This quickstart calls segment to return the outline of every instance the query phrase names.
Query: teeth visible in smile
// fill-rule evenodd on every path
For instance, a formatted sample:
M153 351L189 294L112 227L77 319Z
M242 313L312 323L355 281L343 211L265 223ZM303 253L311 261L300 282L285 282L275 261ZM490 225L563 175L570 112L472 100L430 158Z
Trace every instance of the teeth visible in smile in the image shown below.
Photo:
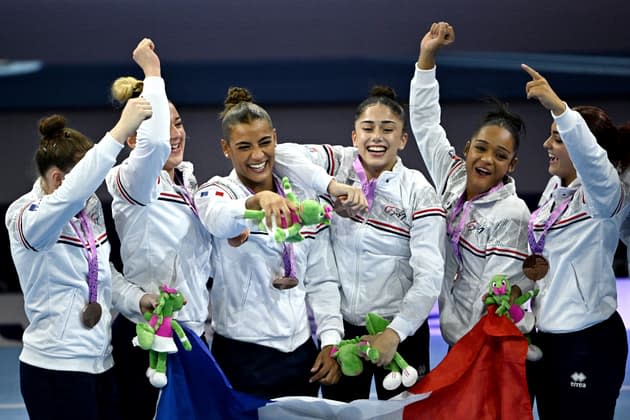
M371 147L367 147L367 149L369 152L373 152L378 153L384 152L387 150L386 147L382 146L369 146Z
M179 142L177 143L171 144L171 151L173 152L179 150L179 149L181 145L181 143Z
M266 162L260 162L262 163L254 164L249 164L248 166L253 169L258 170L265 168Z
M490 173L490 171L486 169L482 168L477 168L476 170L481 173L484 174L489 175Z

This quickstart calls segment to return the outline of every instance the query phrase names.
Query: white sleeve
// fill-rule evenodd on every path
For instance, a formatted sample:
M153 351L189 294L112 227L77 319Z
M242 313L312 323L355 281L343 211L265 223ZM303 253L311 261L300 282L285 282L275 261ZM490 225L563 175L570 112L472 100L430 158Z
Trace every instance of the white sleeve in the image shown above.
M411 81L409 107L411 127L419 150L437 191L442 191L446 183L450 168L459 160L456 155L454 149L448 140L444 128L440 125L441 117L441 111L439 103L439 85L435 76L436 68L429 70L420 70L414 65L415 73Z
M149 203L157 198L156 182L170 153L170 112L163 79L159 77L147 77L144 82L142 96L150 102L152 107L152 117L142 122L137 131L135 148L131 151L129 156L113 175L116 177L115 182L108 180L108 187L113 195L117 193L125 197L128 202L144 205ZM115 188L119 191L111 191Z
M240 235L248 225L247 220L243 218L246 208L245 206L247 198L238 198L236 194L229 185L218 179L213 178L208 182L200 187L195 196L195 203L197 207L201 221L208 231L217 238L232 238Z
M122 314L129 319L134 319L140 322L143 320L140 308L140 300L146 292L136 285L128 281L124 278L123 274L118 271L110 261L110 267L112 283L112 306Z
M410 232L410 248L411 256L409 262L413 272L412 285L404 297L400 307L400 311L388 326L396 331L402 341L416 332L428 317L431 310L439 295L443 283L445 259L444 238L446 234L446 213L440 203L434 190L428 187L418 191L412 207L412 224Z
M524 211L520 217L515 215L501 220L492 227L491 235L488 239L485 250L486 260L483 272L480 278L484 280L479 286L477 295L473 301L474 313L480 316L486 310L486 306L482 299L483 295L487 293L489 280L496 274L503 274L508 277L512 285L518 286L525 293L534 288L534 283L525 276L522 269L523 262L529 253L528 246L528 229L529 213Z
M607 153L599 144L581 115L567 106L565 112L558 116L552 115L556 123L559 134L566 147L577 173L581 180L586 200L586 205L594 217L603 218L610 218L622 209L624 196L621 181L613 164L608 160Z
M304 281L307 303L312 310L317 328L316 332L321 342L321 347L338 344L343 336L343 321L340 308L340 283L338 279L338 273L330 242L329 227L320 227L315 239L304 239L308 241L315 240L315 244L309 244L308 264Z
M89 196L93 194L103 181L107 173L116 162L116 158L123 146L107 133L102 140L88 151L84 156L65 177L61 185L52 193L44 196L30 211L22 211L18 216L17 221L23 244L29 244L30 248L36 251L46 249L55 244L64 226L84 207Z
M287 176L293 183L305 186L314 190L319 194L327 194L328 185L333 178L321 165L317 165L310 157L308 151L305 146L294 143L281 143L276 146L274 171L282 177Z

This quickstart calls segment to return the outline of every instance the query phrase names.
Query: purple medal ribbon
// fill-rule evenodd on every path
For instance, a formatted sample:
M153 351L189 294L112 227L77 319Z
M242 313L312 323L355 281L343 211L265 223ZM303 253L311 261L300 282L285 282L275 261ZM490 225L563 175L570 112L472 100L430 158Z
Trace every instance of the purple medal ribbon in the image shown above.
M176 170L173 182L174 184L179 186L179 192L176 188L175 191L179 193L186 203L197 217L200 217L193 198L191 193L186 189L185 182L182 171ZM177 185L179 181L182 185Z
M567 207L574 195L571 195L562 202L549 216L544 225L543 230L538 241L536 241L534 233L534 222L538 214L542 207L539 208L533 212L528 223L528 240L530 248L533 254L538 255L542 255L545 243L547 231L557 220Z
M353 167L357 175L358 175L361 186L362 191L364 194L368 203L368 212L370 211L374 200L376 185L376 177L368 181L365 170L361 163L359 155L357 155L353 163Z
M296 278L295 264L295 254L293 244L289 243L283 243L283 251L282 258L283 256L284 273L286 277ZM277 179L274 176L274 184L279 195L281 195L284 199L285 195L284 190Z
M71 223L70 223L73 229L81 241L85 251L86 258L88 262L88 276L89 298L89 303L95 303L97 299L98 261L97 253L94 235L87 216L83 208L77 215L80 221L81 227L85 235L83 235L79 229Z
M182 184L179 192L182 197L186 203L191 209L195 216L199 217L199 214L195 204L192 196L189 191L188 191L184 185L183 186Z
M289 277L296 278L295 265L295 255L294 251L293 244L289 243L283 243L283 251L282 255L284 268L284 276ZM284 190L281 185L279 181L274 176L273 178L274 184L278 194L284 198L286 196ZM255 194L252 190L246 187L250 192L250 193Z
M465 201L466 190L464 191L456 203L449 216L449 219L447 225L447 233L450 239L451 246L454 254L459 264L461 265L463 261L461 251L459 247L459 241L471 210L472 210L472 203L477 200L502 188L505 185L501 182L489 190L475 196L468 201ZM455 220L461 212L461 217L456 227L454 225Z

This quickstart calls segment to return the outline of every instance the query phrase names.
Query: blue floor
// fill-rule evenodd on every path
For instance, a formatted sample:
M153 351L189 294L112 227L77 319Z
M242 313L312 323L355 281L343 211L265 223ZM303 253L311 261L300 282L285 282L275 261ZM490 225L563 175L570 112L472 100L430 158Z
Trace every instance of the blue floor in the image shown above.
M19 389L19 366L18 357L21 349L20 345L0 347L0 419L7 420L24 420L28 418ZM435 310L430 320L431 332L431 366L435 367L442 359L446 353L447 346L440 336ZM626 373L623 387L616 406L615 420L630 419L630 357L626 367ZM630 281L625 279L618 282L618 289L619 311L626 324L626 328L630 330ZM376 395L374 389L372 395ZM630 338L630 331L628 332Z

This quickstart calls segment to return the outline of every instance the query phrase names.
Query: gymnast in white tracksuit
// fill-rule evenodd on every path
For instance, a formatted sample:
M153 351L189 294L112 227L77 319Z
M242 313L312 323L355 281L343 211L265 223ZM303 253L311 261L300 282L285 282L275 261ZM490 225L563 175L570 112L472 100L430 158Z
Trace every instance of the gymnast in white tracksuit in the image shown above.
M340 377L339 365L329 354L331 348L340 341L343 332L342 317L339 309L340 299L335 262L329 244L329 226L323 225L302 228L303 241L292 244L275 243L263 228L243 218L246 209L264 210L268 226L273 219L278 226L287 223L294 205L283 196L274 168L276 133L268 113L252 102L249 92L241 88L230 88L222 118L224 137L221 141L225 155L235 168L227 177L214 177L200 187L195 199L202 221L213 237L212 262L214 273L212 317L214 333L211 351L235 389L269 398L292 395L317 395L319 383L335 383ZM304 199L314 194L292 177L293 188L299 198ZM308 310L313 314L321 350L317 349L311 337ZM229 239L240 235L239 248L229 243ZM325 189L330 178L324 174L319 189Z
M630 210L622 182L617 171L621 158L617 152L619 139L617 129L603 110L592 106L581 106L571 109L557 95L543 76L524 64L523 68L533 79L526 84L527 97L536 99L550 112L553 119L549 138L542 144L549 156L549 173L553 176L544 192L540 207L531 215L529 249L549 263L547 273L537 282L540 292L533 302L537 333L532 335L532 342L540 347L544 356L540 361L528 363L528 377L541 419L582 418L612 419L620 389L623 383L628 349L625 325L617 311L616 277L613 271L613 262L620 226Z
M389 320L390 324L384 333L372 338L372 345L379 350L381 357L377 365L388 364L396 350L422 375L429 371L429 330L427 320L429 313L439 294L444 273L444 260L445 212L434 189L420 172L405 167L397 153L406 146L405 112L392 89L384 86L374 86L369 97L357 107L352 138L354 147L319 145L302 146L307 156L339 181L363 189L369 203L369 210L349 217L334 216L331 226L331 240L338 268L341 291L341 309L344 319L345 338L352 338L369 334L365 326L366 313L373 312ZM362 374L354 377L344 376L337 385L323 387L323 397L344 401L369 398L371 380L374 375L378 399L389 399L401 390L388 391L383 386L383 378L389 371L366 362Z
M137 130L140 123L151 115L150 102L140 98L127 104L117 125L95 146L86 136L66 126L64 117L54 115L40 121L41 142L35 156L39 176L31 190L10 205L5 220L10 240L11 252L24 296L26 314L29 324L23 335L23 348L20 355L20 388L30 419L69 418L99 419L117 418L119 414L112 371L113 360L111 354L111 311L114 303L118 310L123 309L115 299L119 294L111 291L121 285L112 284L109 259L110 249L101 204L94 193L114 164L126 138ZM142 302L148 307L147 296L140 296L133 306L139 315Z
M206 285L210 276L210 261L211 239L199 218L192 199L197 187L192 163L183 161L186 139L186 132L181 118L174 105L168 101L164 82L161 77L159 59L152 47L134 51L134 57L145 73L144 82L131 77L118 78L112 85L113 97L123 103L130 98L140 95L152 102L154 116L147 130L129 138L128 143L132 148L128 158L110 171L106 179L108 189L113 198L112 212L121 245L125 289L122 296L125 301L135 302L138 294L148 293L159 294L159 285L166 284L176 288L185 296L187 303L176 315L177 320L200 336L204 334L204 327L208 314L209 294ZM123 404L128 407L122 417L135 420L154 417L159 390L150 384L145 375L148 359L147 351L132 346L131 340L135 335L135 323L145 320L124 311L113 323L113 336L115 371Z
M525 292L533 287L532 282L523 275L522 266L528 252L527 233L529 211L524 201L517 197L514 179L507 174L515 168L520 135L524 126L522 120L499 104L497 110L489 113L465 146L463 159L458 156L448 140L444 129L440 124L439 86L436 79L435 56L438 49L454 41L454 29L446 23L435 23L421 41L421 50L410 89L410 113L411 125L421 154L446 210L448 227L445 279L439 300L441 332L444 338L450 345L454 344L476 324L486 310L482 297L487 293L488 283L493 275L504 274L510 278L514 293Z

